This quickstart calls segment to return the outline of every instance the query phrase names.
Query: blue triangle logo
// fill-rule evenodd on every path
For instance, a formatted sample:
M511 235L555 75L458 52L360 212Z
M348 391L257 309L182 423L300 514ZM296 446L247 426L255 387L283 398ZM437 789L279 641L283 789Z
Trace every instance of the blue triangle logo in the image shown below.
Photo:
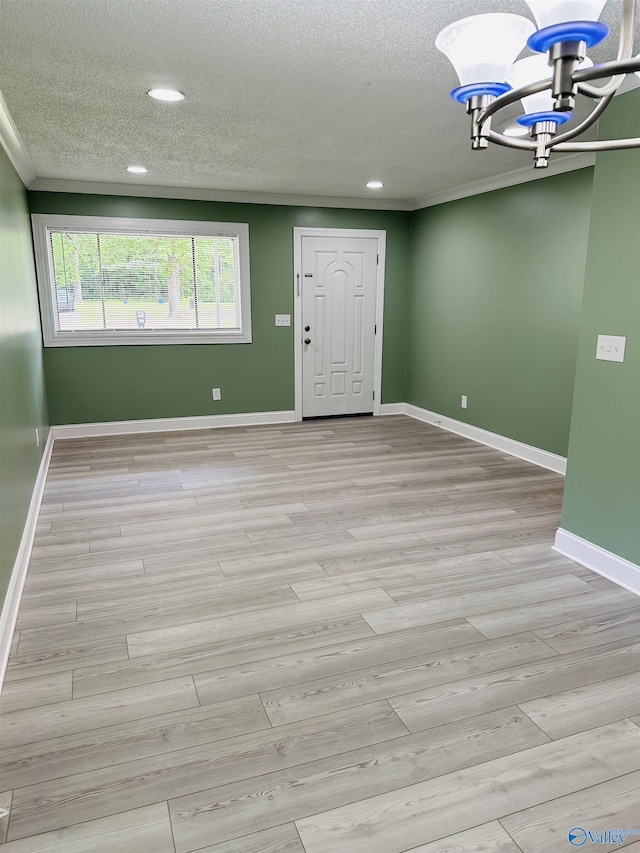
M567 837L570 843L574 846L581 846L585 844L587 839L587 834L585 830L579 827L573 827L569 832Z

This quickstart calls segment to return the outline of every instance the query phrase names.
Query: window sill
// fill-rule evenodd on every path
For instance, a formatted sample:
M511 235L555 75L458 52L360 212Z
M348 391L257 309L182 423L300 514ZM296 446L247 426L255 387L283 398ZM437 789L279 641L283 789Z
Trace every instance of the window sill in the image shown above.
M51 337L45 336L44 347L76 347L161 345L236 344L252 343L251 334L235 331L228 333L215 333L207 332L186 334L178 332L174 334L164 333L135 334L123 333L100 333L96 334L79 332Z

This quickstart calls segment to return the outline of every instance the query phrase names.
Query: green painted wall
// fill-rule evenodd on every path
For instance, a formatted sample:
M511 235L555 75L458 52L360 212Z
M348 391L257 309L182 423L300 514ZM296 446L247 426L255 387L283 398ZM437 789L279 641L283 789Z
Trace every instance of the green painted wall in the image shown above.
M413 220L407 380L407 402L564 456L567 451L588 232L593 169L585 169L417 211ZM468 395L468 410L460 408L462 394Z
M22 534L46 435L46 415L42 368L42 350L30 228L26 195L20 179L0 146L0 608L3 602ZM36 448L34 429L40 428L41 448Z
M562 527L640 565L640 151L604 152L597 156L583 306ZM640 136L640 89L616 98L601 122L601 137ZM621 364L597 361L595 356L598 333L627 336L625 362Z
M56 424L294 409L293 328L274 328L274 313L293 313L293 226L303 226L384 229L388 232L384 322L382 402L393 402L405 400L406 329L410 246L410 213L314 208L31 192L30 199L31 212L47 213L249 222L250 234L253 343L229 345L45 348L45 367L51 423ZM210 396L213 385L222 389L222 401L214 404Z

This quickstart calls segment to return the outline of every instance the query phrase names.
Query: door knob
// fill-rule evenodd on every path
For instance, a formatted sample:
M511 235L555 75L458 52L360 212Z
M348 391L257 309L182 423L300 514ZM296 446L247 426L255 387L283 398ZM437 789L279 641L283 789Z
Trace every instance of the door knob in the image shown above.
M311 342L310 338L305 338L304 341L305 345L309 345Z
M311 326L307 325L304 328L305 333L310 331L310 327Z

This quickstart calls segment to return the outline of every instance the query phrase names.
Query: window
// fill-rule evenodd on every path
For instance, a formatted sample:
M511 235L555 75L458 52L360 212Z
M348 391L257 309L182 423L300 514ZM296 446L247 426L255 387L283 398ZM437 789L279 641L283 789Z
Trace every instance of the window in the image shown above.
M242 343L251 341L248 230L247 224L132 219L34 214L32 218L45 346L122 345L185 343Z

